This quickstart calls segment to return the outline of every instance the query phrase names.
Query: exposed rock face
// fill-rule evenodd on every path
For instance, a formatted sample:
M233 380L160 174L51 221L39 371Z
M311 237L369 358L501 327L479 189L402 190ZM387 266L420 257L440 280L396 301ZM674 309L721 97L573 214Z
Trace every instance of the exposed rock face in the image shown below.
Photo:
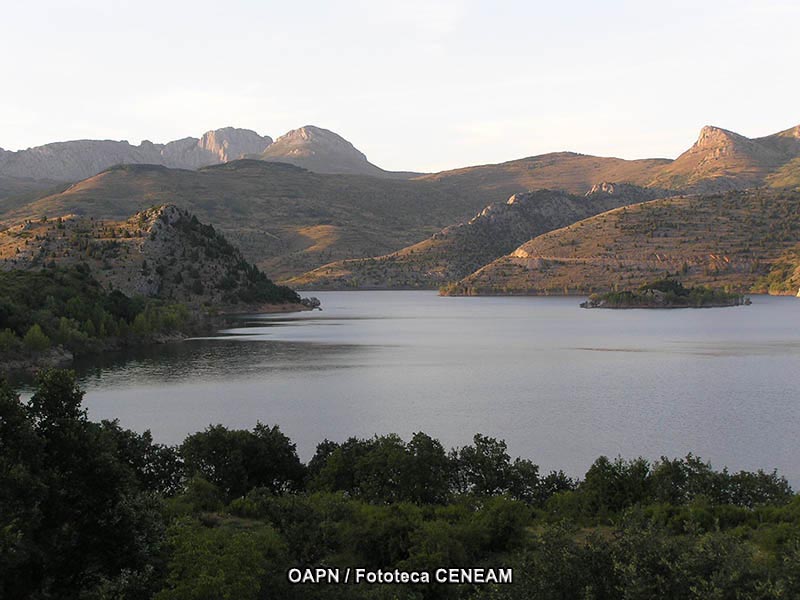
M89 177L117 164L156 164L176 168L195 169L205 166L227 162L249 154L262 152L272 142L271 138L246 129L224 128L207 132L200 139L191 137L162 144L144 141L137 147L125 141L79 140L53 143L16 152L0 151L0 174L8 177L73 181Z
M674 191L655 187L646 188L628 183L602 182L593 185L585 195L586 198L598 200L604 198L624 198L626 204L648 201L653 199L669 197L676 194Z
M161 152L165 165L170 167L194 169L215 164L225 163L245 156L262 152L272 143L272 139L267 136L261 136L252 130L229 128L207 131L198 141L195 137L168 143Z
M800 155L800 143L795 144L795 128L765 138L751 139L736 133L715 126L704 126L694 145L669 165L651 182L651 186L657 186L703 192L739 189L762 185L769 174Z
M280 137L259 156L262 160L289 163L319 173L357 174L388 177L392 175L369 162L364 154L357 149L349 142L334 132L314 126L309 125L291 131Z

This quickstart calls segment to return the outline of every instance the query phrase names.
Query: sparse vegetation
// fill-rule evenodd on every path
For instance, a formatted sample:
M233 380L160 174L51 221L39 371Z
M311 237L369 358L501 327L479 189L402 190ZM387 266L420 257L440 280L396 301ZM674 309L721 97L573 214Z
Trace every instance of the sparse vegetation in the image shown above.
M524 294L562 294L586 295L624 289L634 289L646 282L664 278L667 274L687 285L702 285L741 293L752 292L791 293L791 278L785 283L792 252L800 238L800 191L755 190L657 200L610 211L538 237L459 282L450 293L471 294L511 293ZM779 270L782 263L788 267L769 275L774 266Z

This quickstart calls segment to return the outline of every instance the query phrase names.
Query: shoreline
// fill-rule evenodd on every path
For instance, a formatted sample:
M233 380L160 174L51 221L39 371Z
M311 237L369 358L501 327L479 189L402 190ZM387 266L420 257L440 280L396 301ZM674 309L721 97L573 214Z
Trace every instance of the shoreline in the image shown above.
M301 303L293 304L271 304L249 305L247 310L226 310L234 307L223 307L219 312L211 313L194 312L194 320L189 332L156 333L138 342L134 341L122 342L119 338L107 339L97 350L77 356L62 346L54 346L38 356L20 357L13 360L3 360L0 364L0 378L34 374L40 370L51 368L71 368L77 358L85 358L109 352L121 351L127 348L154 346L182 342L202 334L213 332L222 326L225 318L251 314L278 314L311 311L315 308Z

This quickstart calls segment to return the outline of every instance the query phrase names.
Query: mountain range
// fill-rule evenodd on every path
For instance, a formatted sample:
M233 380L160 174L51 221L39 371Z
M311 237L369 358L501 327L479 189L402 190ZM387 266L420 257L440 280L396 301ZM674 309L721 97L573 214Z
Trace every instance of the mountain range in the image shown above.
M63 142L19 152L0 152L0 228L26 221L67 214L116 220L149 206L172 203L213 224L243 250L244 255L279 280L306 287L435 287L464 280L451 288L473 293L488 288L522 293L512 285L474 285L470 274L512 253L534 238L587 219L600 218L610 209L681 196L710 197L723 191L763 188L785 189L800 186L800 126L759 138L748 138L719 127L703 127L694 145L674 160L660 158L633 160L560 152L430 174L388 172L369 162L366 156L337 133L307 125L274 140L247 130L227 128L168 144L113 142ZM63 183L67 174L95 172L70 185Z

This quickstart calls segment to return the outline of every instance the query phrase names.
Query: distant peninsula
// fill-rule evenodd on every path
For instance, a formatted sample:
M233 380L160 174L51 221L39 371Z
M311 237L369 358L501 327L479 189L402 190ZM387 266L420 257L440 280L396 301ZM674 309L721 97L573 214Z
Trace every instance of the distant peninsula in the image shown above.
M645 283L635 290L615 291L602 294L593 294L587 301L580 304L581 308L609 308L614 309L637 308L700 308L723 307L746 305L751 303L750 299L741 294L703 286L689 287L684 287L679 281L671 279L662 279L651 283Z

